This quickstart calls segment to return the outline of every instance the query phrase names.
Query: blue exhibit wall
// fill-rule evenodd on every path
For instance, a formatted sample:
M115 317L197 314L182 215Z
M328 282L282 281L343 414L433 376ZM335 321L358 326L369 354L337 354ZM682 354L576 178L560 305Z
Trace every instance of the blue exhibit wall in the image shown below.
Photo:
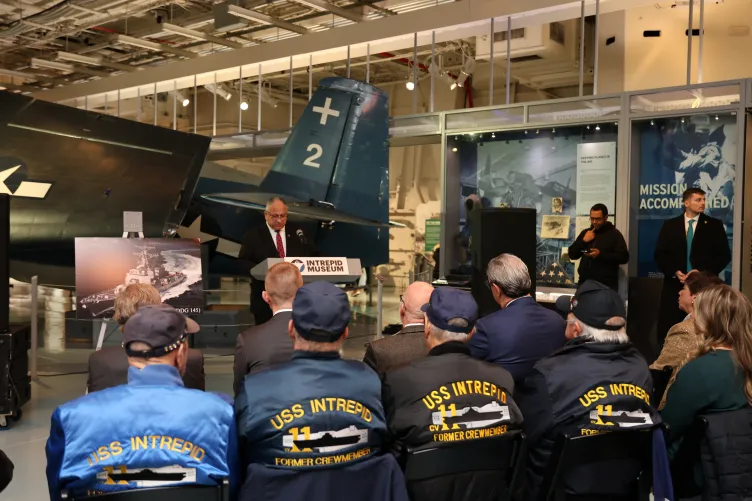
M734 188L737 159L737 118L735 114L713 114L679 118L669 118L640 121L635 124L633 140L639 142L639 202L637 228L638 234L638 277L662 277L653 257L656 241L662 225L666 219L681 215L683 211L682 192L689 187L698 187L707 192L706 214L721 219L725 226L730 246L732 246L733 224ZM721 275L728 284L731 280L731 263Z

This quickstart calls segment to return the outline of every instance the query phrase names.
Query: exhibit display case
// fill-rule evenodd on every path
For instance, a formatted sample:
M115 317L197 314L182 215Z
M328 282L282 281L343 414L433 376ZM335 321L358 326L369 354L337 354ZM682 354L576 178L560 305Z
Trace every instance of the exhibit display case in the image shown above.
M652 255L663 220L682 214L682 192L689 187L701 187L707 194L706 213L723 221L734 257L722 276L726 282L738 287L741 281L741 204L735 202L741 195L745 152L747 81L732 81L594 97L572 98L444 113L442 142L444 147L441 275L464 272L469 264L467 219L468 199L482 207L535 207L537 214L536 290L539 300L548 300L562 293L571 293L577 281L576 264L569 261L566 250L581 230L590 226L586 218L593 203L605 203L609 210L609 218L624 235L630 250L630 263L621 267L620 291L626 299L628 277L661 278Z

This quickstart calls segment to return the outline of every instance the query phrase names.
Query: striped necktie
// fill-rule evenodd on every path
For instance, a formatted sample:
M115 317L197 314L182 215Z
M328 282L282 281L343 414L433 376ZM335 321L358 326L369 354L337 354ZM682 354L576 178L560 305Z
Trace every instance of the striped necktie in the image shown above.
M278 253L280 258L284 259L285 257L285 253L283 244L279 229L276 232L276 245Z

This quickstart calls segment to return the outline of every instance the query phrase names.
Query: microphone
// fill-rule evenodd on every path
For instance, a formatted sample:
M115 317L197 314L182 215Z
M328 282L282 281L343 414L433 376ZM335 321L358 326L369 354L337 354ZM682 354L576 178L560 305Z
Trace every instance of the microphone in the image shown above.
M296 233L300 240L304 245L307 245L307 241L303 231L302 229L298 229L296 232Z

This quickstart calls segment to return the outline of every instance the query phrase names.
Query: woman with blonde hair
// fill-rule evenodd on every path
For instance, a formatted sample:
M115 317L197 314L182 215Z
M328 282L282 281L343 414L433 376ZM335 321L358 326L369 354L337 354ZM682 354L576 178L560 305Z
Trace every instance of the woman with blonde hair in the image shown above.
M697 357L686 364L677 375L676 380L667 393L666 405L661 412L662 420L669 426L668 443L670 457L675 453L683 436L689 430L696 416L708 413L729 411L744 408L752 403L752 304L742 293L726 285L719 285L703 291L697 295L694 305L695 326L701 341Z

